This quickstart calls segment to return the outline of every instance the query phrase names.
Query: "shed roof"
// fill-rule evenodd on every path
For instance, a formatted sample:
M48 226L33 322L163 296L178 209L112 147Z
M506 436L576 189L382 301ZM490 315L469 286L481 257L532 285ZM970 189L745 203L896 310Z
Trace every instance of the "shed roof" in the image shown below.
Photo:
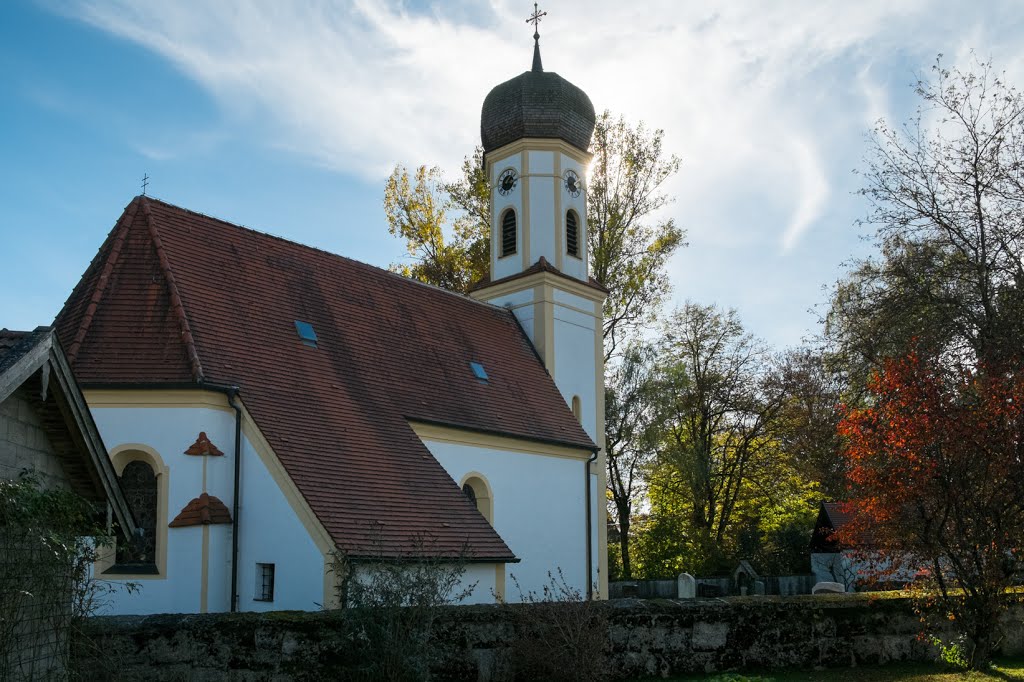
M103 443L56 334L50 327L38 327L31 332L0 329L0 404L21 388L21 393L36 412L46 432L54 455L59 461L73 491L84 498L102 504L109 503L123 533L130 535L134 530L134 521Z

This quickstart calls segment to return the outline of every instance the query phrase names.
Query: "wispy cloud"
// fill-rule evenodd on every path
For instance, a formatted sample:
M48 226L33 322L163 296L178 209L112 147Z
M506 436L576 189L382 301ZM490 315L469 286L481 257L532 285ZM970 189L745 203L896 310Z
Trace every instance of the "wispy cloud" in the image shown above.
M806 241L853 219L833 207L851 192L849 170L861 159L865 132L878 117L905 117L906 96L892 96L943 51L951 63L968 58L970 46L1023 76L1022 15L1015 0L992 0L979 7L950 0L780 1L768 3L588 0L566 0L553 7L541 28L544 63L586 90L596 105L664 129L669 149L683 158L684 167L669 189L678 199L668 210L691 234L692 242L731 250L747 271L754 259L796 259ZM240 137L308 159L311 164L377 181L395 164L438 164L453 172L478 140L480 106L488 89L528 68L532 48L524 3L499 0L416 4L400 0L282 3L269 0L181 0L174 2L127 0L76 0L59 11L159 54L203 88L220 105L225 125ZM680 270L676 281L697 286ZM158 156L168 150L153 146L148 153Z
M627 4L600 0L560 4L542 29L545 63L585 87L599 108L608 107L672 131L671 140L704 180L685 190L681 198L727 196L737 167L759 167L773 193L760 199L792 208L791 218L778 229L779 245L788 250L821 215L829 185L817 156L834 152L821 134L840 117L854 129L885 111L885 97L867 77L872 54L931 48L924 37L952 36L962 25L933 2L874 0L865 2L683 3L668 1ZM482 8L459 4L417 10L403 2L294 3L258 2L138 2L134 0L79 0L68 11L81 20L159 53L204 87L238 123L260 128L264 143L299 153L326 167L371 178L382 177L394 163L438 163L452 169L476 142L479 106L488 88L526 68L529 58L529 28L522 23L522 4L495 0ZM837 107L842 93L856 87L865 95L858 112ZM779 153L772 139L796 140ZM814 102L814 110L801 109L796 102Z

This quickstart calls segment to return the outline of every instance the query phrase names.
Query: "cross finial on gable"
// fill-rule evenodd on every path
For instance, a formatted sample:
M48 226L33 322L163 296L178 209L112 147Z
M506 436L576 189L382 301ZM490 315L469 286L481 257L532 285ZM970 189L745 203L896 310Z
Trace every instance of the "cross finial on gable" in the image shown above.
M149 182L149 178L148 174L144 173L144 176L142 180L142 195L146 197L146 193Z

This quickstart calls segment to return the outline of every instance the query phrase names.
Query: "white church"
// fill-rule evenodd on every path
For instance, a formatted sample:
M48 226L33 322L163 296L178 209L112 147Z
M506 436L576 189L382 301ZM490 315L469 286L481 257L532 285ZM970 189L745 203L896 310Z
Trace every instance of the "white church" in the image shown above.
M602 286L588 276L586 196L587 149L596 119L587 94L553 72L544 72L536 43L532 69L494 88L484 101L480 123L486 169L492 184L490 277L468 297L409 280L381 269L140 195L130 201L61 311L55 325L142 532L138 541L111 548L95 568L96 576L120 585L105 612L127 614L315 609L337 606L344 583L371 561L419 558L466 561L465 583L477 583L467 602L517 601L522 591L539 591L558 570L579 593L601 599L607 590L603 417ZM339 558L354 569L346 575L335 569Z

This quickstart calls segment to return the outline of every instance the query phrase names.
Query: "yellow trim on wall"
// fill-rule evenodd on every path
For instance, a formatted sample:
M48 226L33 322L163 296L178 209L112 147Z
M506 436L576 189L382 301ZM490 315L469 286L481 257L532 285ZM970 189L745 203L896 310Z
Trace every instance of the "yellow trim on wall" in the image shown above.
M120 477L128 464L135 461L143 461L152 467L157 481L156 553L155 562L158 574L117 574L106 577L118 580L165 580L167 575L168 512L169 498L169 469L158 452L150 446L139 443L125 443L108 450L116 475ZM94 565L94 574L98 576L116 564L116 544L101 551Z
M526 150L535 151L542 151L561 152L578 162L581 166L586 167L592 159L592 154L578 149L564 141L553 138L533 138L521 138L492 151L487 153L485 164L489 178L493 164L492 159L503 159L507 157Z
M553 307L545 294L551 291L545 284L539 284L533 290L533 318L534 328L533 341L535 349L540 356L549 374L554 377L555 365L554 340L554 322Z
M549 284L554 288L558 288L595 303L595 310L600 310L599 306L606 299L606 294L598 289L592 287L581 281L571 277L557 275L550 272L541 271L492 286L487 287L470 293L471 297L484 301L488 301L498 297L534 288L540 284ZM596 314L592 311L581 311L591 315Z
M120 389L90 389L82 391L89 408L166 408L170 407L195 408L210 408L234 411L228 406L226 394L200 389L170 389L166 390Z
M210 538L210 527L207 523L202 526L202 540L201 559L202 563L201 572L200 605L200 613L208 613L209 568Z
M592 455L592 451L586 448L576 448L569 446L545 443L517 437L483 433L452 427L413 421L409 421L410 426L419 438L424 441L433 441L503 451L514 451L523 453L578 460L588 460Z
M596 405L597 443L600 448L596 462L592 466L597 468L596 505L595 521L597 525L598 545L598 584L595 599L608 599L608 544L605 496L607 488L607 471L605 431L605 397L604 374L603 322L602 308L598 307L596 317L595 348L595 389Z
M504 603L506 594L506 572L504 563L499 563L495 565L495 597L499 603Z
M531 243L530 223L531 214L529 201L530 191L529 164L529 152L525 149L521 151L521 177L520 184L522 188L521 197L523 219L521 236L522 242L522 268L525 270L532 264L530 256L531 250Z
M564 217L562 210L562 178L561 161L562 157L561 152L554 152L553 166L555 178L554 183L554 210L555 214L554 219L556 266L557 270L564 271L565 246L563 237L565 228Z

